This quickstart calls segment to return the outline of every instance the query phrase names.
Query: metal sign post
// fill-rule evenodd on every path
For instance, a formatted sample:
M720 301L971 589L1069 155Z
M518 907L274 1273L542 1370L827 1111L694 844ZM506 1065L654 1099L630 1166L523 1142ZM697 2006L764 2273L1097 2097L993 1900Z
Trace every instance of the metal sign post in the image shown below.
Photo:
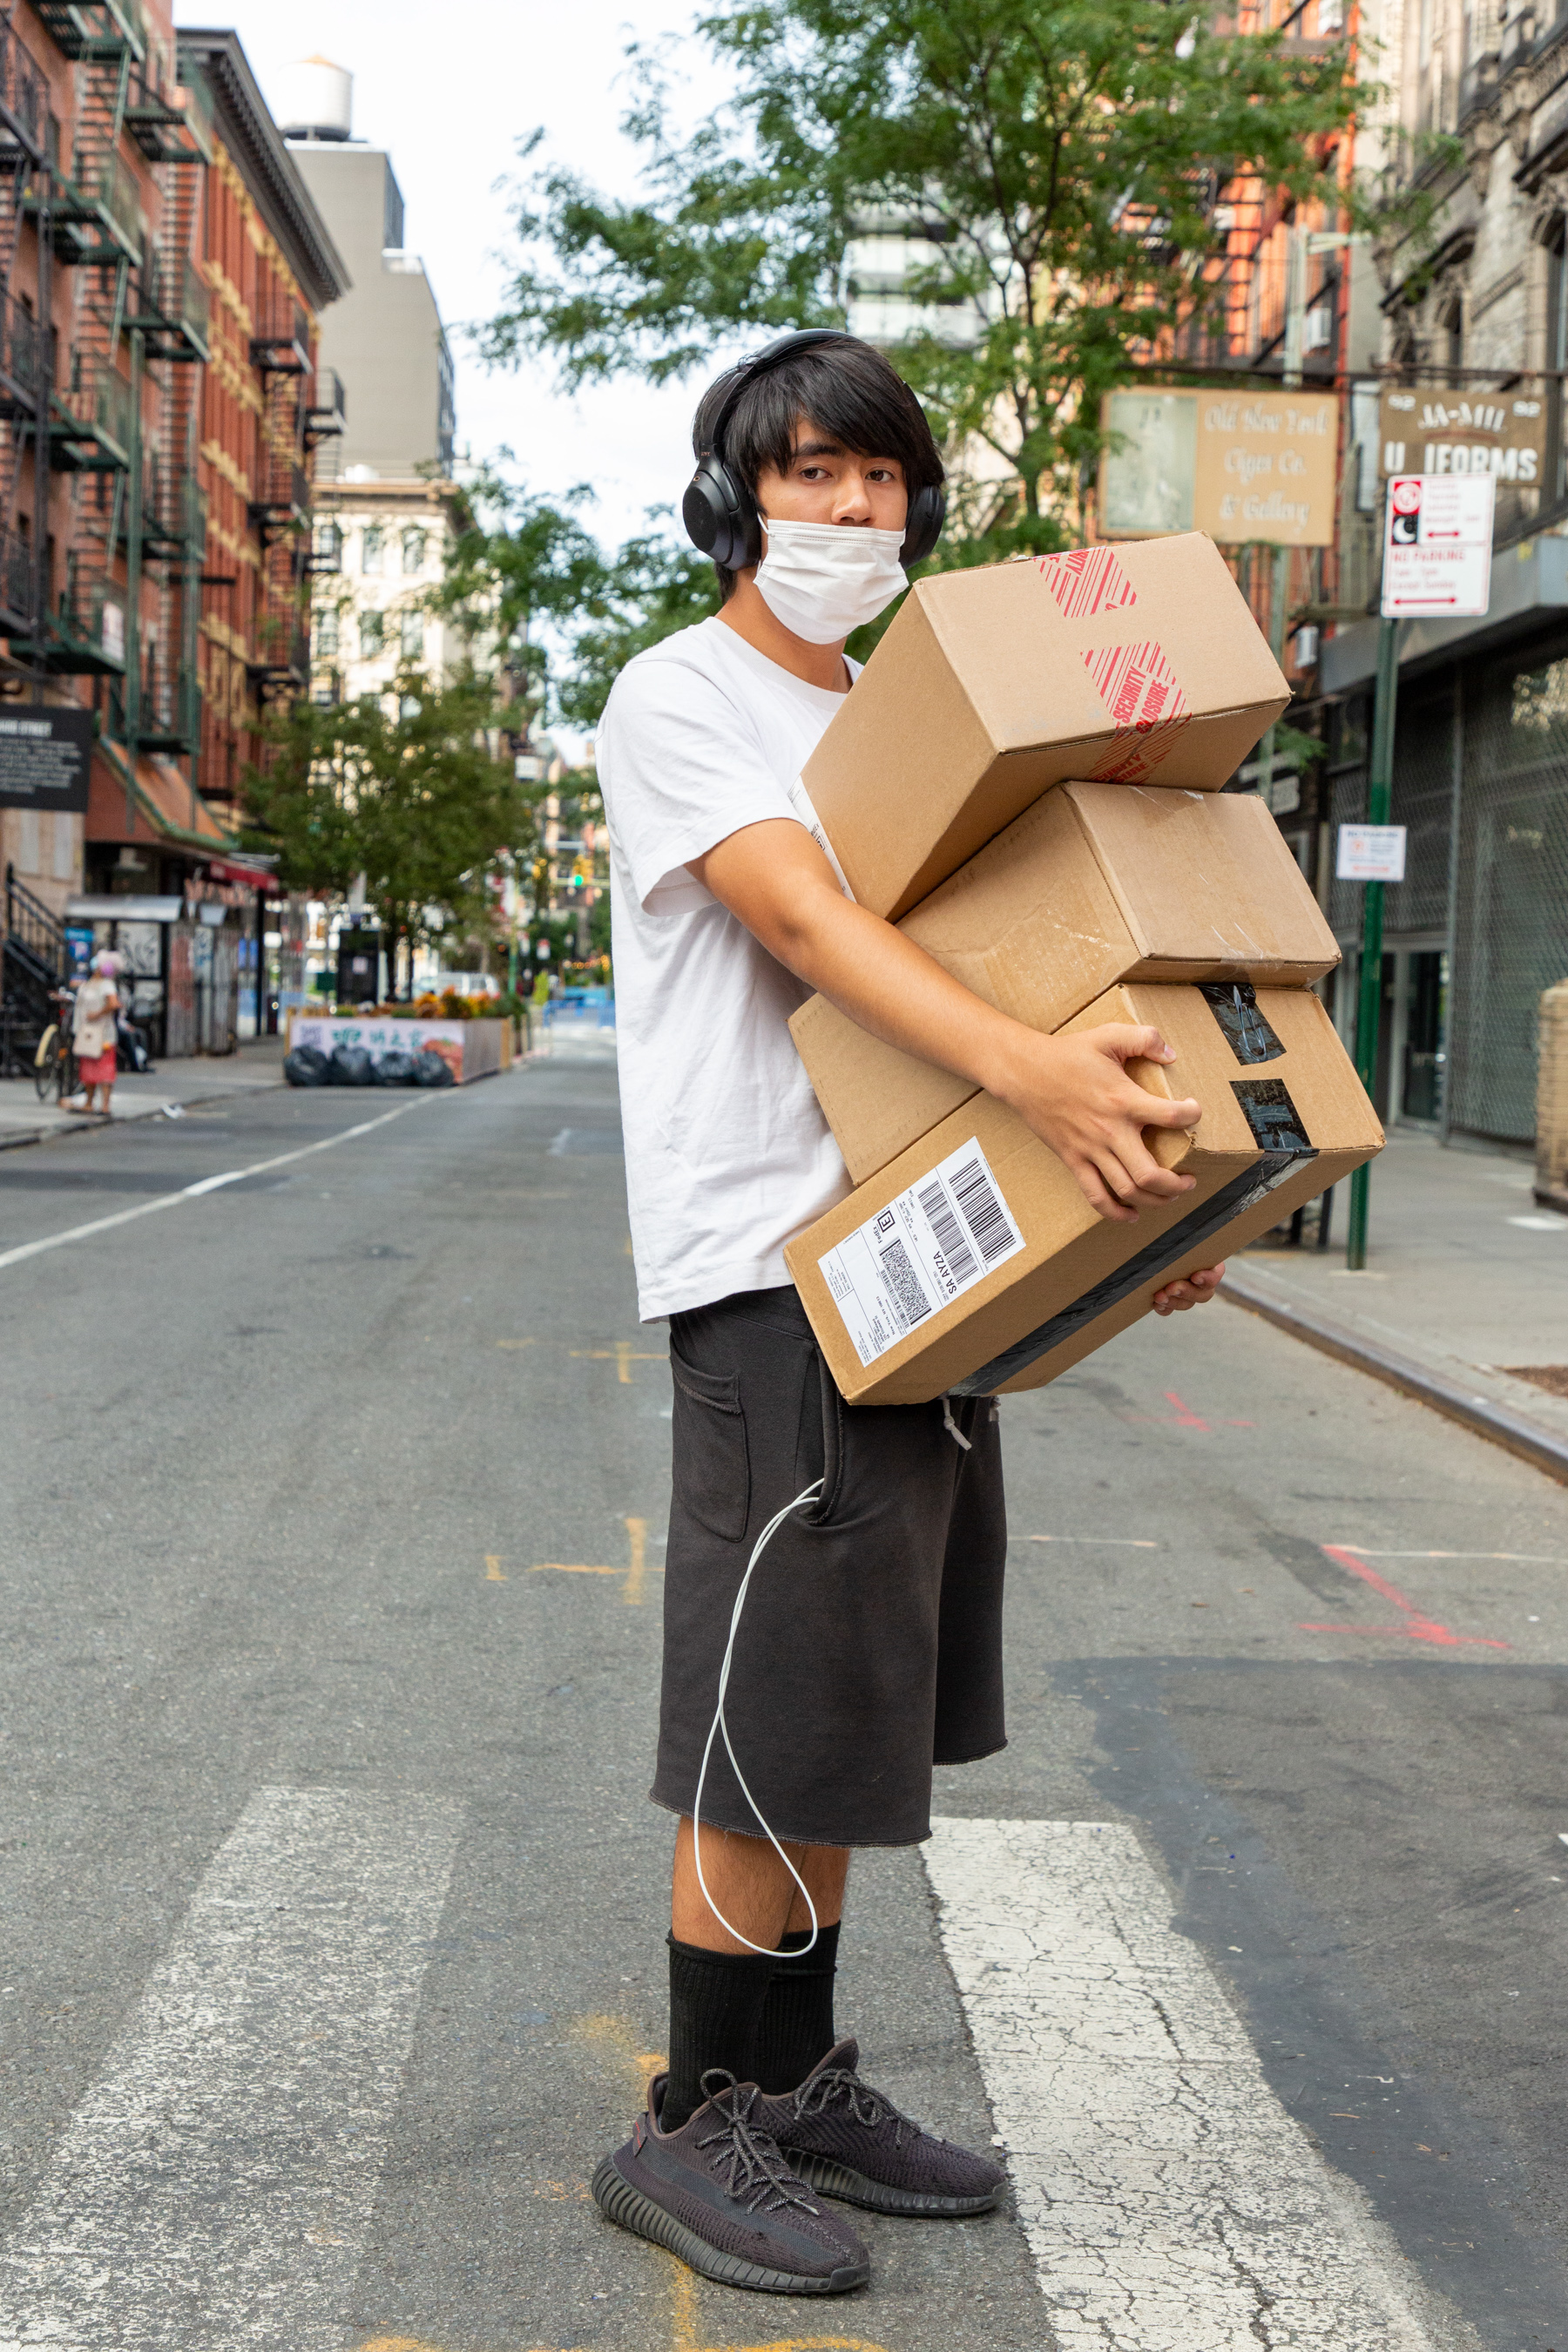
M1404 829L1389 827L1398 685L1398 636L1401 619L1418 617L1483 617L1489 609L1495 478L1488 473L1470 475L1395 476L1387 483L1380 627L1369 772L1366 827L1342 827L1338 872L1342 877L1363 878L1363 896L1355 1045L1356 1072L1370 1095L1375 1087L1382 991L1383 894L1386 880L1404 877ZM1363 1163L1352 1176L1346 1269L1365 1269L1371 1163ZM1348 843L1345 836L1375 829L1397 835L1397 867L1381 866L1378 843Z

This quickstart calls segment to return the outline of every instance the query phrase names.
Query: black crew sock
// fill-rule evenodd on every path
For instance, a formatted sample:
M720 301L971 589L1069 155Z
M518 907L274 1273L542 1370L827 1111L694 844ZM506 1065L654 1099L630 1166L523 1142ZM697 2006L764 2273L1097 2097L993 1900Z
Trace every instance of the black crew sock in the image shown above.
M782 1939L755 2036L755 2077L764 2094L776 2095L795 2090L835 2045L833 1991L840 1924L818 1927L816 1944L808 1953L802 1948L810 1941L810 1930L788 1931Z
M700 2077L709 2068L726 2068L740 2082L752 2082L757 2026L776 1964L773 1954L724 1953L683 1943L668 1936L670 2010L668 2079L659 2118L662 2129L678 2129L704 2101Z

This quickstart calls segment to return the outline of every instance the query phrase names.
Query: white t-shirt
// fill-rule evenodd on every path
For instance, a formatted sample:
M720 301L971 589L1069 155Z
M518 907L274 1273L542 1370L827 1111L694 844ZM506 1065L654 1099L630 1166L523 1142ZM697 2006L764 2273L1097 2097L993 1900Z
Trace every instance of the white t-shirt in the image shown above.
M844 698L792 677L715 617L667 639L634 659L616 679L597 733L597 760L609 833L620 1086L632 1239L642 1319L656 1319L746 1290L787 1284L783 1245L850 1190L846 1168L793 1045L786 1021L810 994L685 867L729 835L760 820L801 820L789 792Z

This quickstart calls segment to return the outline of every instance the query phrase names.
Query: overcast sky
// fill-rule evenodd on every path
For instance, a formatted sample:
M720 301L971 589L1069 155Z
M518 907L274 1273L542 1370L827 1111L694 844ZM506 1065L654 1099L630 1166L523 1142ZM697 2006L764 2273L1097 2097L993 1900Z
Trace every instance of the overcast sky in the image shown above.
M456 356L458 443L479 458L510 444L531 487L550 493L589 479L600 495L587 520L612 544L640 526L647 506L677 502L689 467L688 429L697 385L654 390L626 381L567 400L542 370L496 376L482 370L460 331L464 322L492 315L504 289L508 203L494 184L514 170L517 140L542 124L547 152L620 194L636 187L635 154L617 129L626 100L622 52L630 31L647 37L686 27L693 12L677 0L450 0L435 8L408 0L176 0L177 23L234 26L269 103L280 72L293 59L320 52L354 73L354 135L390 151L405 202L407 244L423 257ZM693 103L713 104L722 87L694 56Z

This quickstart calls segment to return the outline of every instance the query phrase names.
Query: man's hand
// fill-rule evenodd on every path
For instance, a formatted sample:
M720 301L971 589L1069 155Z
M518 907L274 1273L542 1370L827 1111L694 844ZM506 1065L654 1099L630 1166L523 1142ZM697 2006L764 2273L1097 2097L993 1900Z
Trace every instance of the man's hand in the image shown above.
M1072 1034L1044 1035L1014 1024L1013 1049L991 1090L1003 1097L1062 1160L1099 1214L1111 1221L1132 1222L1141 1207L1155 1207L1194 1189L1194 1179L1161 1167L1142 1139L1145 1128L1188 1131L1199 1122L1200 1105L1192 1097L1172 1101L1151 1094L1125 1074L1128 1061L1172 1064L1176 1056L1156 1028L1110 1024Z
M1213 1267L1196 1271L1166 1286L1155 1293L1152 1302L1154 1312L1162 1318L1205 1303L1215 1296L1226 1272L1225 1264Z

